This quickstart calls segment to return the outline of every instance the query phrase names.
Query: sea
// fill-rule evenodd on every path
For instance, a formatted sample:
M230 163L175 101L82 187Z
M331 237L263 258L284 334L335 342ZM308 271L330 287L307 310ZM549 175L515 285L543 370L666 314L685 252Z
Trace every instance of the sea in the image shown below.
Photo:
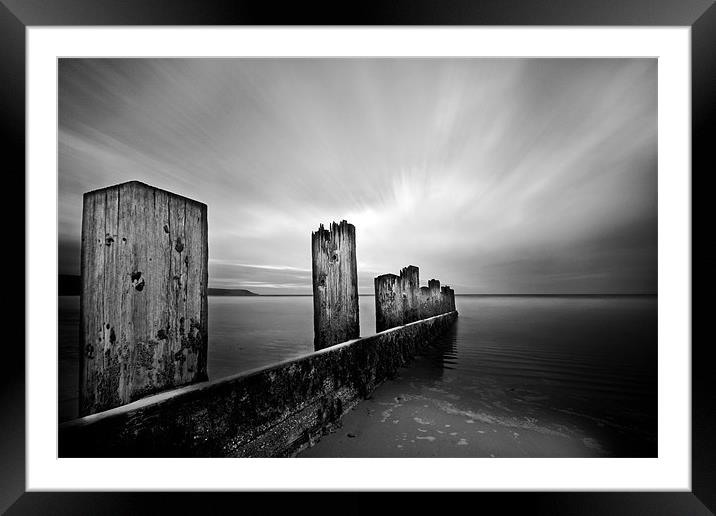
M357 429L351 433L339 432L305 453L309 456L569 456L657 457L657 296L536 296L456 295L457 323L397 378L385 384L346 421ZM311 296L255 296L249 297L209 297L208 376L213 380L310 353L313 349L313 308ZM78 362L79 296L59 296L59 422L78 417ZM360 296L359 310L362 336L375 334L374 296Z

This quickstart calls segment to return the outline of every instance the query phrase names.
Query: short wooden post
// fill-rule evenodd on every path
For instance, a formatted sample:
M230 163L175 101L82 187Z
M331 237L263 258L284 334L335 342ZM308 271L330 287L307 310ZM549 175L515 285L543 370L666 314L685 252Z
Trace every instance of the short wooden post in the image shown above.
M376 277L374 281L375 287L376 321L376 332L378 333L403 324L404 315L403 308L403 301L400 277L393 274L387 274Z
M314 313L314 348L318 350L359 337L359 316L355 227L344 220L338 224L332 222L328 231L320 224L318 231L312 233L312 270Z
M208 269L207 210L205 204L134 181L86 193L83 198L82 241L81 251L80 416L109 409L166 389L207 379L207 291Z
M400 270L400 282L403 300L403 324L407 324L418 320L419 308L419 301L418 297L419 287L419 269L415 266L410 265Z
M448 286L449 304L449 311L454 311L456 310L455 299L455 294L453 289L449 287Z
M441 290L440 285L440 281L435 279L431 279L428 283L428 287L430 292L430 297L431 317L440 314L440 294Z
M439 280L430 279L427 287L419 287L419 268L411 265L402 269L399 276L392 274L385 274L375 278L376 331L380 332L388 329L453 311L455 311L454 292L448 285L441 288Z
M440 296L440 313L446 313L451 311L450 304L450 292L449 294L450 288L447 286L442 286Z
M430 303L430 289L427 287L420 287L419 292L419 315L420 319L430 318L432 315Z

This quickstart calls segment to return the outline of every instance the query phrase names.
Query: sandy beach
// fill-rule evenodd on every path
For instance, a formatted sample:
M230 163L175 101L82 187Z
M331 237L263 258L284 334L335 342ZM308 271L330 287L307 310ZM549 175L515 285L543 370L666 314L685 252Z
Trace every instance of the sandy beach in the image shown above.
M609 454L600 444L600 427L588 428L578 427L566 413L562 420L546 423L536 418L517 414L504 405L501 411L499 397L494 399L491 407L466 407L462 400L438 381L430 381L424 374L429 365L424 357L419 357L413 367L406 369L400 377L385 383L368 399L358 405L343 418L342 427L325 436L314 446L301 453L299 457L600 457Z

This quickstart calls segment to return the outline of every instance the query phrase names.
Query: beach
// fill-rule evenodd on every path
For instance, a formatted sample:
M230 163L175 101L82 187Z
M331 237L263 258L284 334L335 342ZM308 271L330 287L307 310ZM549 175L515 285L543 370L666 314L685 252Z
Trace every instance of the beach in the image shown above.
M342 419L342 426L322 439L313 447L302 452L301 457L645 457L657 455L656 414L656 297L489 297L459 298L462 311L455 326L395 379L386 382Z
M346 414L339 427L298 456L307 457L645 457L657 455L657 391L656 387L657 329L657 298L653 296L457 296L458 319L455 325L420 356ZM213 379L311 353L313 338L311 297L209 297L209 376ZM60 298L60 420L76 418L78 297ZM375 334L374 297L360 297L361 335Z

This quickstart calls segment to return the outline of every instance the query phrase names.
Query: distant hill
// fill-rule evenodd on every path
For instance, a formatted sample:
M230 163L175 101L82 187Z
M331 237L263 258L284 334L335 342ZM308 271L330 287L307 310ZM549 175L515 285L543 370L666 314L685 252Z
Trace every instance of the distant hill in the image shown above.
M258 296L259 294L254 293L248 290L242 289L230 289L212 288L208 288L208 295L211 296Z
M59 274L58 277L58 295L65 296L80 295L81 285L80 276L76 275ZM260 295L245 289L234 289L208 288L207 294L210 296L257 296Z

